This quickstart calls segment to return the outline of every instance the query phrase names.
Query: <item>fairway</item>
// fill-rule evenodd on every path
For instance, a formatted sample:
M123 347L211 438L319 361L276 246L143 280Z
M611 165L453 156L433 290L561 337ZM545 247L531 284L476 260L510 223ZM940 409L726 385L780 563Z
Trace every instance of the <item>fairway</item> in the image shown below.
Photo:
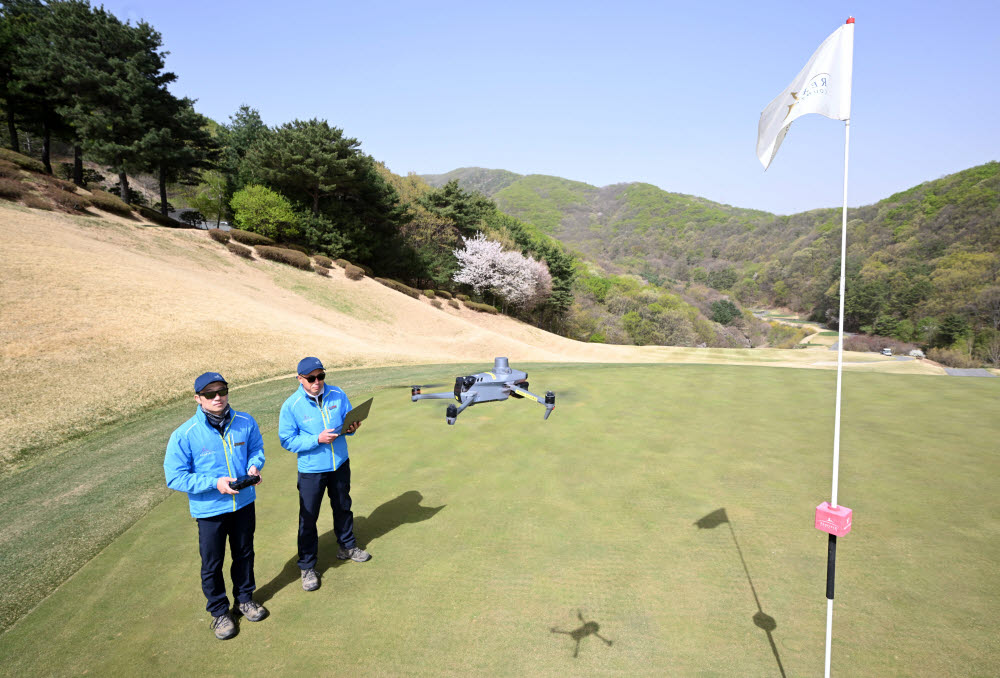
M511 363L529 372L533 392L556 391L557 407L547 422L536 404L510 401L472 407L451 427L444 424L444 402L410 403L407 388L382 389L401 373L358 369L346 375L353 403L375 395L371 417L350 444L356 534L374 557L366 564L337 562L328 508L321 521L320 562L323 584L314 594L301 591L296 564L297 499L294 457L277 444L275 413L292 386L272 382L233 391L231 405L259 417L268 457L257 499L256 598L270 609L272 617L255 625L241 619L239 636L223 643L212 637L200 587L196 528L183 495L162 490L162 475L135 484L151 497L135 514L150 510L0 637L0 656L9 675L172 675L265 673L294 675L559 676L573 675L796 676L822 673L825 618L826 535L812 528L814 507L829 497L835 372L762 367L694 365L526 365ZM834 624L833 673L844 676L987 676L1000 664L995 615L1000 606L1000 461L997 456L999 380L845 373L840 502L854 509L854 532L840 540ZM148 413L140 432L119 434L145 468L156 469L169 431L191 415L185 402ZM465 369L412 367L405 376L447 382Z

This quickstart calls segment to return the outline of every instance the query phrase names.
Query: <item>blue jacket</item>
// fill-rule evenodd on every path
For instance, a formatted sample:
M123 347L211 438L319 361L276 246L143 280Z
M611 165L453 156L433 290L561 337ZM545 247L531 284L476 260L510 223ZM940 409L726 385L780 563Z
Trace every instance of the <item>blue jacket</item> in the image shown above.
M254 419L248 414L231 410L231 417L223 435L209 423L200 406L193 417L173 432L169 440L164 461L165 476L168 488L188 493L191 516L198 518L205 518L239 510L255 500L255 488L250 486L233 495L221 494L217 488L217 480L221 477L237 478L246 474L252 465L261 470L265 461L262 437Z
M325 383L322 395L322 409L301 385L282 405L279 417L279 437L282 447L298 455L298 471L305 473L315 473L335 470L348 459L348 450L345 435L340 435L330 443L319 444L318 435L325 429L339 429L343 423L345 415L353 408L344 391L337 387Z

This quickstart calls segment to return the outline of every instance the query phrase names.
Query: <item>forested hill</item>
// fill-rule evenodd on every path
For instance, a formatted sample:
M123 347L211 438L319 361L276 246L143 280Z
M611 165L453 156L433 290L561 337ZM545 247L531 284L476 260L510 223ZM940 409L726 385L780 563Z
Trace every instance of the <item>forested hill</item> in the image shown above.
M632 183L600 188L555 177L536 175L523 176L500 170L465 169L424 178L433 185L457 178L464 188L483 190L506 212L535 225L612 269L638 274L653 282L670 285L700 282L729 293L743 303L787 306L824 320L837 303L840 209L822 209L786 216L726 206L696 197L667 192L648 184ZM941 341L962 336L974 337L980 329L1000 330L1000 163L992 162L910 188L871 205L849 210L847 328L930 344L945 320L956 329Z

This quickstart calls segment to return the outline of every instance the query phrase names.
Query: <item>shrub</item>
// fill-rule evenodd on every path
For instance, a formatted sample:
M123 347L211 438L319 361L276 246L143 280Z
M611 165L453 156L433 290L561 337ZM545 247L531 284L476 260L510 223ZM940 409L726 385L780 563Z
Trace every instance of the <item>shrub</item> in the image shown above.
M252 249L250 248L235 242L228 242L226 246L229 251L244 258L251 259L253 258Z
M159 225L171 228L185 228L189 226L162 214L156 210L140 205L134 206L138 213L143 217Z
M390 288L414 298L419 298L420 294L419 290L410 287L400 282L395 280L375 277L374 280Z
M729 325L735 319L740 317L740 312L733 302L727 299L721 299L711 303L712 320L723 325Z
M449 300L453 298L452 294L449 292L440 290L436 290L436 295L444 298Z
M91 201L84 196L55 189L50 189L45 195L56 205L70 211L82 211L91 205Z
M5 198L11 200L16 200L22 197L28 191L23 183L17 180L2 178L0 181L0 198Z
M346 260L341 258L339 258L335 260L335 263L342 268L345 268L351 264Z
M492 314L497 314L498 312L496 308L492 306L487 304L469 301L465 301L465 306L479 312L482 312Z
M255 233L238 229L233 229L228 232L233 240L244 245L253 246L259 246L263 245L267 246L274 245L274 241L268 237Z
M982 365L978 361L959 351L950 349L936 348L931 348L927 353L927 358L948 367L957 368L977 368Z
M259 255L263 258L293 266L305 270L312 270L312 266L309 257L299 251L274 246L258 245L255 249Z
M131 207L122 201L118 197L104 191L94 189L90 198L92 205L101 210L121 215L131 215Z
M425 289L427 290L423 290L423 295L431 299L435 298L435 291L431 289Z
M448 301L449 305L450 305L455 308L458 309L460 308L460 304L458 300L454 299L449 299Z
M435 308L441 309L443 305L442 301L437 299L433 299L432 298L431 303Z
M39 173L44 173L45 169L43 164L39 161L6 148L0 148L0 159L6 160L24 169Z
M209 229L208 233L210 238L211 238L217 242L224 244L230 242L231 238L228 232L224 231L220 229Z
M234 222L242 228L273 238L285 237L297 235L295 224L296 218L291 204L284 196L260 185L250 185L234 193L230 202L234 215Z
M52 186L65 192L74 193L76 192L76 185L71 182L62 180L52 176L45 175L45 181Z
M179 215L179 220L186 224L195 225L205 221L203 214L197 210L184 210Z
M920 359L924 358L925 356L924 352L920 348L916 348L911 350L908 355L915 358Z
M105 180L105 176L92 169L83 167L82 178L84 184L94 184L101 185ZM66 180L72 181L73 175L73 164L64 162L59 164L55 167L59 175Z
M374 270L369 267L363 264L356 264L357 266L363 270L365 274L371 277L374 275Z
M127 192L127 198L126 202L130 205L137 207L144 206L149 207L149 202L144 194L139 190L133 185L128 187ZM121 182L117 181L114 185L109 188L109 193L121 197Z
M315 268L316 272L320 275L325 277L329 277L330 273L330 269L321 265L317 264Z
M52 203L44 198L36 194L30 193L24 196L22 202L28 207L36 209L40 209L50 211L53 209Z
M313 259L316 264L324 268L328 269L332 268L333 262L330 258L323 255L314 255Z
M296 244L286 243L282 243L277 245L278 246L284 248L293 250L298 251L308 256L311 256L311 252L306 247Z
M470 297L468 295L462 294L456 294L454 297L463 302L468 302L470 301Z
M20 175L20 171L15 164L7 160L0 159L0 178L18 178Z
M349 279L354 280L358 280L365 277L365 272L362 268L349 264L345 268L345 274Z

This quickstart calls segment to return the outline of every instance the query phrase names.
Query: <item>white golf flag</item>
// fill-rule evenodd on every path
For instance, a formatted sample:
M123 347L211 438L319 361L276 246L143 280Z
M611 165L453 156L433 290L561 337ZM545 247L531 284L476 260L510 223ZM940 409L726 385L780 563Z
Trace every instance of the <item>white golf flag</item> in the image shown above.
M854 22L851 18L848 23L840 27L823 42L789 86L766 107L759 120L756 154L766 170L777 152L792 122L802 115L817 113L833 119L846 120L850 119Z

